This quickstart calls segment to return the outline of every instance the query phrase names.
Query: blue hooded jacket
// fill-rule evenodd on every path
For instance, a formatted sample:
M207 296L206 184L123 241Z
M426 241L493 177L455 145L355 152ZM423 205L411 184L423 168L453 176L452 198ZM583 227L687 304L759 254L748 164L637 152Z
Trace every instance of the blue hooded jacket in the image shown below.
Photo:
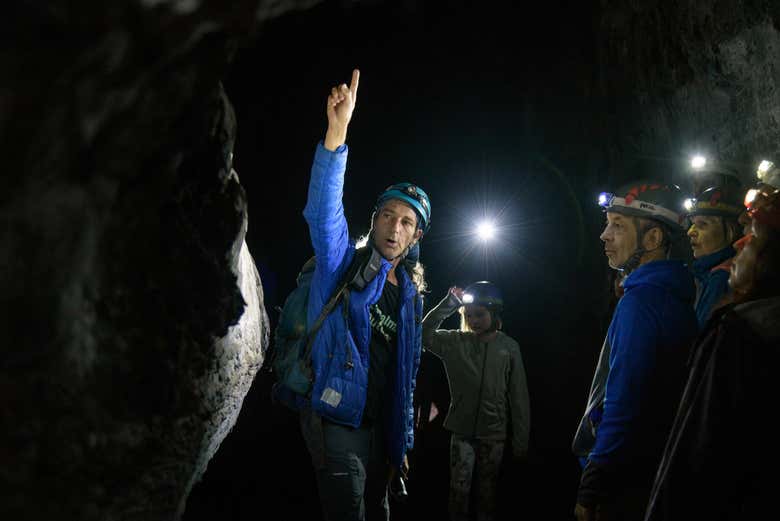
M713 308L730 290L728 284L730 261L737 254L733 247L730 245L720 250L695 260L692 265L692 271L698 282L697 295L695 310L700 329L703 329L711 314Z
M333 422L354 427L360 426L366 400L369 364L369 348L371 333L369 309L381 296L391 263L383 259L380 271L363 291L349 293L347 316L345 320L342 304L325 319L312 347L312 366L315 376L310 405L315 412ZM349 238L342 200L348 147L344 144L332 153L319 143L314 157L306 207L303 214L308 224L317 264L311 282L308 304L308 326L316 320L325 304L332 295L355 254L355 244ZM390 402L385 420L386 443L391 464L400 468L405 453L413 447L413 394L421 353L422 298L403 267L396 269L401 298L397 320L397 357L395 371L388 390Z
M693 307L695 288L691 275L682 261L662 260L645 263L629 275L623 283L624 293L615 310L602 351L587 408L574 442L575 453L587 458L577 501L584 505L599 503L598 498L611 494L604 489L621 484L651 481L677 408L686 375L686 366L691 344L698 330Z

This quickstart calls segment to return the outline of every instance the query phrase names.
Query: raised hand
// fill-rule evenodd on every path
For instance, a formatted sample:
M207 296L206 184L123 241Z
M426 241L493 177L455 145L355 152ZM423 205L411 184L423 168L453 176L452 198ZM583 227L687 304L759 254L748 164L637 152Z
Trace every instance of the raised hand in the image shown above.
M458 302L462 302L463 295L465 290L461 288L456 286L452 286L454 287L449 288L449 293L453 295L458 301Z
M333 87L327 100L327 106L328 128L326 135L324 146L329 150L333 151L345 142L347 130L356 102L360 73L356 68L353 72L350 86L343 84Z

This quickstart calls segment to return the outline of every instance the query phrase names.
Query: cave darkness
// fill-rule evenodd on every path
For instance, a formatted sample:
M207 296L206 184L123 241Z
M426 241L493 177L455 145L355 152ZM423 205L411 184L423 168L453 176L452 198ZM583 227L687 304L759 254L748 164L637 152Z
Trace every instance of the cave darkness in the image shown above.
M573 508L580 469L568 448L581 413L608 316L608 276L598 237L602 216L593 201L609 181L601 176L599 135L585 131L599 109L586 89L596 78L596 5L589 2L550 2L530 8L519 3L492 8L468 2L420 6L409 3L360 2L343 9L327 3L269 22L251 47L239 49L224 86L237 114L236 168L249 199L248 243L260 272L272 325L311 248L302 214L314 146L326 129L324 101L332 84L348 81L353 66L361 69L361 89L347 141L350 149L344 195L345 210L352 236L365 234L375 196L390 183L411 180L427 190L432 200L432 228L421 244L429 285L426 309L440 300L449 286L489 279L502 287L507 301L504 330L521 344L528 379L532 410L531 450L527 464L505 464L501 506L505 518L569 519ZM257 519L270 509L289 519L317 519L320 514L312 469L293 414L268 400L273 377L263 369L254 381L237 422L191 494L184 519ZM441 426L448 397L440 362L426 358L420 376L433 389L443 413L420 434L412 459L408 504L391 506L396 519L447 519L448 438ZM499 239L483 247L470 232L482 215L498 217Z

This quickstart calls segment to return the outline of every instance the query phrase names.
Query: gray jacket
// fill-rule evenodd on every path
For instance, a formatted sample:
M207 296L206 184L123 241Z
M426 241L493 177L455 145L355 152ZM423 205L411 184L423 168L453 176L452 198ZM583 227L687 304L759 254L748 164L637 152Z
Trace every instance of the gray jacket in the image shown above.
M457 310L460 305L455 297L450 294L429 312L423 321L423 348L442 358L447 372L452 400L443 426L452 432L465 436L489 440L505 440L510 420L513 432L512 446L515 456L521 457L527 454L530 425L530 409L525 372L519 347L516 341L500 331L492 341L485 343L478 340L475 334L456 330L441 330L437 329L445 319Z

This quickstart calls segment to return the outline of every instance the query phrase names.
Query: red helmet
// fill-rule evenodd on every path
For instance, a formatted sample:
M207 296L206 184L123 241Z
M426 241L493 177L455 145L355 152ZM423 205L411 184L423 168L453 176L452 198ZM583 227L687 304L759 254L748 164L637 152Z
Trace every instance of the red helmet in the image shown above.
M780 231L780 189L771 190L761 189L746 197L745 204L747 211L751 218L760 223L771 227Z

